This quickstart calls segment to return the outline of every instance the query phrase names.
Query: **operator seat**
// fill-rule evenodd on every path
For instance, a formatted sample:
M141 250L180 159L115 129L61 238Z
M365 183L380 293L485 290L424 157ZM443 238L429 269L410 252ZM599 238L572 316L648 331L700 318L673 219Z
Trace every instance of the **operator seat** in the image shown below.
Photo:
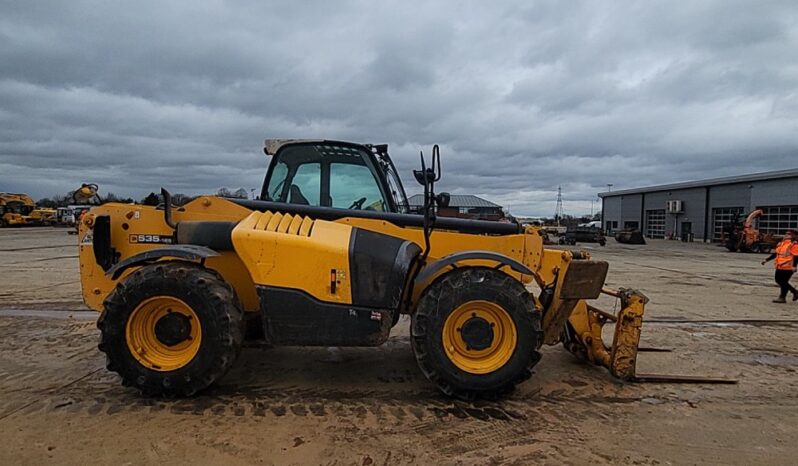
M290 186L289 199L289 203L293 204L310 205L309 201L304 196L301 191L299 187L293 184Z

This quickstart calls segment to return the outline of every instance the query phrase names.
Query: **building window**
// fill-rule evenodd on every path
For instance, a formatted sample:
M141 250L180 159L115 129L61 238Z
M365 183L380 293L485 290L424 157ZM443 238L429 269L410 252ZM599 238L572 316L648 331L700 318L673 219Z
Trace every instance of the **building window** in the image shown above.
M625 221L624 224L624 229L639 229L639 222L637 221Z
M769 207L759 207L763 210L763 214L759 219L759 223L758 227L761 233L765 234L782 235L788 230L798 228L798 206L771 206Z
M732 207L728 208L712 208L712 241L721 243L724 229L726 226L735 222L739 215L743 214L744 208L742 207Z
M655 210L647 210L645 218L646 232L646 236L650 238L664 238L665 228L665 209L657 209Z

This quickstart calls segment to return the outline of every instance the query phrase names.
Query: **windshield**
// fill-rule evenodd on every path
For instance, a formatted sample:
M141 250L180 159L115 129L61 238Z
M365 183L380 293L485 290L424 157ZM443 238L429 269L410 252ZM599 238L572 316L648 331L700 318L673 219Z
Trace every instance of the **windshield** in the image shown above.
M363 165L347 163L332 163L330 167L330 198L332 207L343 208L355 208L367 210L385 211L385 202L372 173L367 166Z

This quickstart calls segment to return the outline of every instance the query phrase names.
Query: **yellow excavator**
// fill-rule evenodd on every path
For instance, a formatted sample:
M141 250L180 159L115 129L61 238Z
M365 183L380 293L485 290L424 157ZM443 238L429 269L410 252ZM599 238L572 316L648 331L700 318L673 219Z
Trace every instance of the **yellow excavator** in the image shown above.
M218 381L234 364L246 336L265 340L272 345L375 346L385 343L402 313L411 316L411 347L422 373L445 394L465 399L502 397L531 376L541 345L561 343L576 356L609 369L614 376L626 380L642 380L635 367L646 297L633 289L605 290L608 263L592 260L586 251L546 249L536 229L513 224L436 216L437 208L448 206L449 194L434 192L441 175L440 152L435 145L429 165L421 155L421 168L412 174L424 191L423 214L410 214L404 188L385 146L326 140L266 140L264 151L271 159L259 198L252 200L202 196L179 208L172 207L170 192L162 190L162 204L156 207L108 203L94 208L81 219L79 233L81 282L85 304L99 312L100 350L106 354L108 369L120 374L123 384L155 396L191 396ZM588 303L604 293L616 297L621 304L619 313L607 313ZM606 322L616 323L612 344L603 343L601 331Z

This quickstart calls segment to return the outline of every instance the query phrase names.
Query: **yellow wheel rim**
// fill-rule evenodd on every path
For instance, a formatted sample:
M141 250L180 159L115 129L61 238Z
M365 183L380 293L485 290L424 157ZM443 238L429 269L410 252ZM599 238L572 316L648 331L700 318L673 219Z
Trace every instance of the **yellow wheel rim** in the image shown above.
M181 300L170 296L156 296L141 302L132 313L126 324L126 342L133 357L144 366L157 371L172 371L185 366L193 360L200 347L202 335L198 316L191 307Z
M460 369L473 374L485 374L498 370L506 364L515 351L517 339L516 327L510 315L498 304L480 300L465 302L455 309L447 318L443 327L442 338L445 351L451 362Z

